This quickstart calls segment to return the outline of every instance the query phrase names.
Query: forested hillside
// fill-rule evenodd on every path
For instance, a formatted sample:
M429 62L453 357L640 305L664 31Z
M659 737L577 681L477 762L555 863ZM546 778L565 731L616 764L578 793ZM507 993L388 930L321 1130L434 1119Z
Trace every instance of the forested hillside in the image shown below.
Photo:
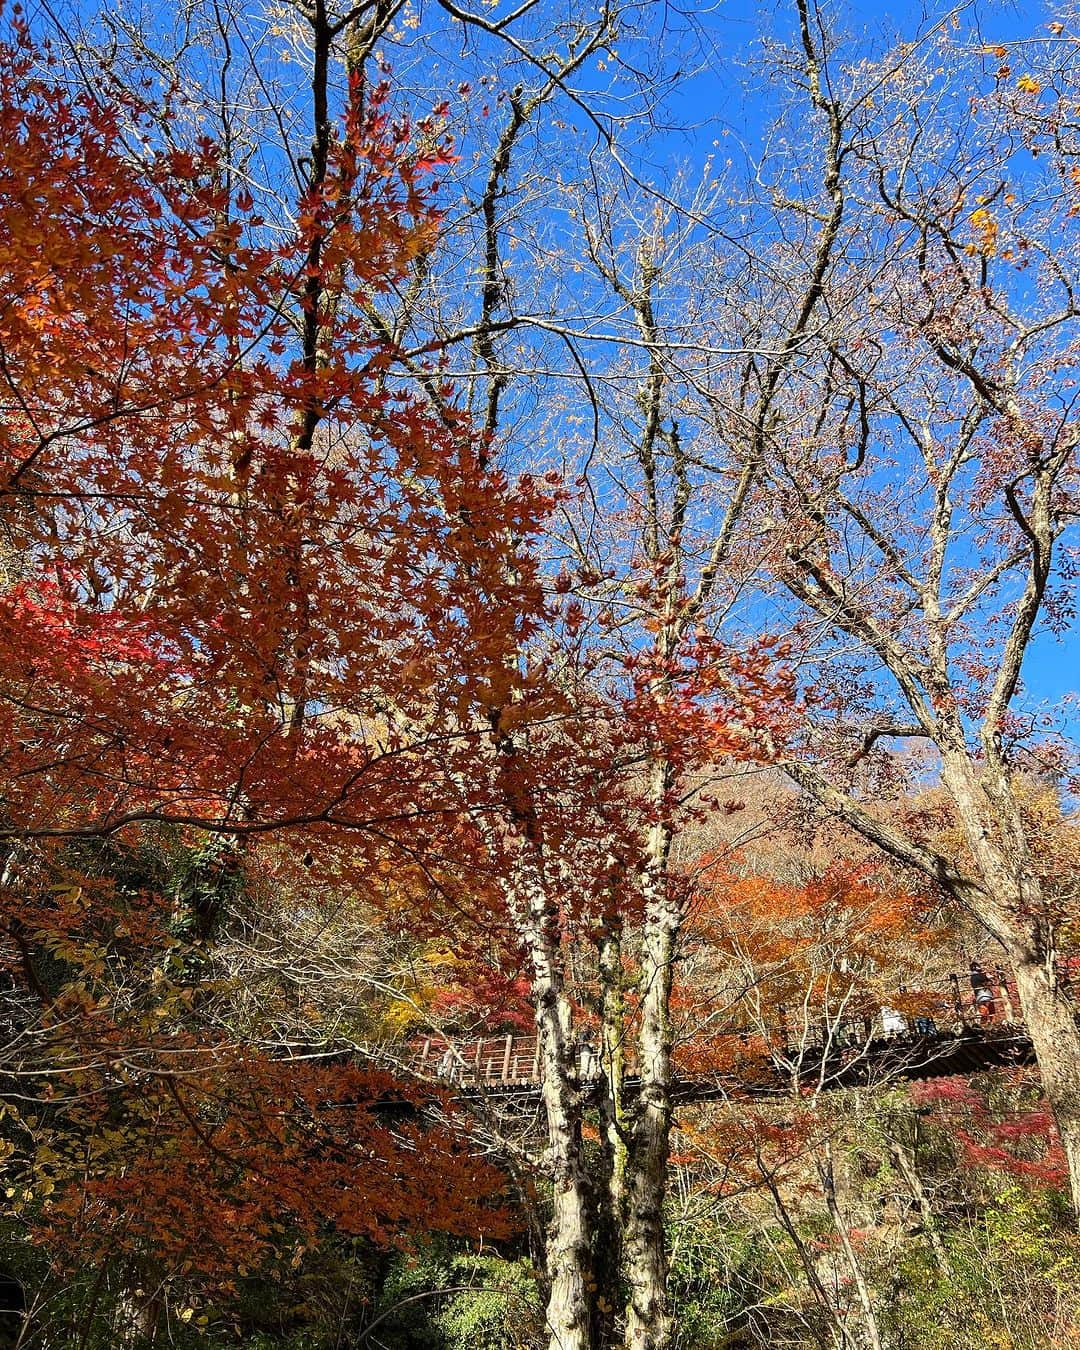
M784 1346L844 1350L1022 1350L1080 1345L1080 845L1075 713L1080 212L1080 16L977 5L869 14L808 1L680 10L639 0L273 0L0 9L0 1343L27 1349L690 1350Z

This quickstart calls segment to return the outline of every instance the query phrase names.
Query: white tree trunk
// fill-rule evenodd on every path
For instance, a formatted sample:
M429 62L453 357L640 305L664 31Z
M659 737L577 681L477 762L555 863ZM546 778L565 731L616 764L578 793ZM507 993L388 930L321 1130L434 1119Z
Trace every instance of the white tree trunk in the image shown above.
M626 1066L625 1042L627 1026L624 986L621 917L615 912L607 918L598 943L598 968L601 990L601 1046L600 1053L604 1175L593 1184L596 1201L594 1275L597 1281L596 1338L599 1345L613 1345L617 1338L616 1319L619 1314L626 1210L627 1126L624 1086Z
M645 937L644 969L651 977L641 1011L642 1025L640 1034L641 1086L627 1181L627 1224L625 1240L626 1274L630 1288L626 1332L626 1350L665 1350L670 1336L666 1288L668 1271L663 1209L666 1192L671 1116L671 1036L669 1002L674 937L673 928L658 917Z
M1071 1195L1075 1214L1080 1221L1080 1031L1075 1004L1056 976L1053 925L1048 920L1042 887L1030 856L1024 823L1006 771L991 744L984 765L974 766L966 756L954 754L943 756L943 778L956 804L967 844L982 877L984 895L971 905L977 915L1002 942L1015 975L1023 1019L1030 1034L1046 1097L1055 1117L1068 1166Z
M1055 1117L1068 1168L1071 1196L1075 1214L1080 1221L1080 1034L1074 1005L1045 961L1031 960L1031 947L1025 943L1018 948L1009 948L1023 1014L1032 1042L1046 1097Z
M581 1149L581 1102L576 1080L576 1054L571 1034L570 1008L563 991L557 905L549 901L540 869L525 863L513 901L519 934L531 965L531 992L540 1051L541 1093L548 1128L547 1174L553 1187L552 1214L546 1245L546 1265L550 1288L547 1306L548 1350L590 1350L592 1302L591 1237L588 1200L589 1186Z
M662 760L653 765L652 797L661 819L650 828L640 977L641 997L639 1042L640 1090L628 1168L625 1266L629 1289L625 1342L627 1350L665 1350L671 1341L667 1299L668 1264L664 1220L672 1113L673 1041L670 1008L673 968L682 920L681 908L669 897L667 872L673 829L663 818L663 805L673 777L670 764Z

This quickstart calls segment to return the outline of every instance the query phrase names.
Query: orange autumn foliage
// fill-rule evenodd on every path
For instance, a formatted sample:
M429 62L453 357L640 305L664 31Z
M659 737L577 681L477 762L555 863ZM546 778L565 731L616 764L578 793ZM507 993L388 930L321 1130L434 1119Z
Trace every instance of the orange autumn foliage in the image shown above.
M393 379L394 348L370 334L365 303L397 282L437 234L438 220L423 187L444 151L416 159L408 126L390 121L383 92L350 81L325 151L293 202L293 231L269 232L248 193L230 194L216 146L156 147L149 107L68 92L17 18L0 48L0 823L4 917L0 962L22 1022L11 1050L28 1099L14 1133L26 1159L24 1202L41 1238L71 1255L194 1263L211 1283L269 1253L282 1234L311 1235L323 1223L383 1244L412 1227L502 1233L507 1219L486 1200L503 1178L475 1160L452 1128L420 1127L401 1085L358 1065L286 1063L200 1015L199 952L176 935L176 902L148 878L125 889L86 864L86 840L133 849L150 823L225 836L239 866L259 867L258 841L270 833L300 858L343 856L357 883L397 865L461 858L467 846L460 793L471 740L494 708L530 687L515 655L544 612L536 565L525 549L547 506L551 486L506 481L447 389L440 410ZM391 1121L379 1105L388 1095L407 1104Z
M130 125L146 130L142 109L69 96L42 76L25 36L16 28L0 71L0 341L0 503L8 583L0 593L0 759L5 784L0 836L33 841L114 831L134 822L169 819L254 834L285 825L347 830L367 862L411 850L427 828L443 842L457 796L454 760L471 728L523 682L513 657L544 609L535 564L522 551L548 500L530 480L511 485L491 466L465 416L433 407L390 378L393 348L370 337L364 299L395 284L437 228L404 127L389 122L380 93L351 86L324 169L297 198L295 233L271 240L248 198L229 198L212 144L191 153L147 150L141 163L128 152Z
M726 861L703 869L691 915L691 950L700 954L695 978L681 995L689 1031L680 1058L687 1069L729 1073L755 1081L754 1069L767 1072L771 1055L846 1020L873 1018L884 1005L914 1016L934 1008L942 991L921 989L919 978L939 933L930 920L927 897L906 888L887 870L841 861L802 882L733 873ZM722 1017L708 1017L708 1008L723 1008Z

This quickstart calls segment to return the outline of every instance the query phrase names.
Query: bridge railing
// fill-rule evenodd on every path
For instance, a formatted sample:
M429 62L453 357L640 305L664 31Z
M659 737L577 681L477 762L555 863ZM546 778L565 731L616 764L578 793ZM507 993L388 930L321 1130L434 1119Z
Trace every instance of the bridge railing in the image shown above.
M458 1043L448 1038L432 1036L412 1045L406 1067L420 1076L445 1080L450 1083L485 1083L510 1085L536 1082L539 1078L539 1046L537 1036L508 1034Z
M1001 966L979 969L979 988L985 989L989 997L980 997L970 971L955 971L921 980L917 985L902 985L881 1001L866 1002L853 1014L807 1016L801 1009L795 1014L780 1006L776 1024L759 1030L772 1045L786 1047L790 1052L851 1050L880 1040L905 1039L955 1034L968 1030L1023 1030L1023 1020L1014 980Z
M732 1026L713 1032L713 1039L734 1045L736 1038L751 1058L755 1050L765 1064L779 1055L782 1059L816 1054L849 1058L882 1041L922 1041L974 1032L995 1035L1022 1035L1024 1030L1015 984L1010 974L999 966L983 966L992 1000L979 999L970 969L932 976L896 990L890 1002L865 1003L854 1015L812 1018L789 1015L781 1008L774 1026ZM515 1087L535 1084L540 1076L538 1039L534 1034L508 1034L470 1039L433 1034L413 1041L373 1047L372 1057L426 1079L467 1086ZM601 1066L595 1048L583 1043L578 1053L578 1077L584 1082L600 1077ZM696 1072L709 1074L707 1054ZM628 1074L636 1072L628 1048Z

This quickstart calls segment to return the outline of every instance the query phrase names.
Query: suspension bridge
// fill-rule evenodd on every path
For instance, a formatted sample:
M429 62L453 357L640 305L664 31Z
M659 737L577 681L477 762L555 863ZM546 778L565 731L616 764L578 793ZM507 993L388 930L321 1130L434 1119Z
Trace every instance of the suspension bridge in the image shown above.
M674 1100L685 1103L737 1096L777 1097L795 1092L838 1090L902 1080L914 1081L970 1074L1034 1063L1032 1042L1020 1014L1014 982L998 967L984 984L990 998L972 986L969 973L948 975L935 990L898 991L896 1004L920 1010L903 1012L891 1006L864 1007L858 1014L816 1018L779 1009L774 1024L726 1028L677 1048ZM540 1085L540 1048L536 1034L510 1033L496 1036L455 1038L437 1033L407 1042L365 1046L367 1056L411 1077L444 1085L464 1097L536 1098ZM578 1044L573 1068L580 1090L599 1094L611 1068L588 1036ZM631 1094L639 1087L640 1077L628 1045L624 1085Z

